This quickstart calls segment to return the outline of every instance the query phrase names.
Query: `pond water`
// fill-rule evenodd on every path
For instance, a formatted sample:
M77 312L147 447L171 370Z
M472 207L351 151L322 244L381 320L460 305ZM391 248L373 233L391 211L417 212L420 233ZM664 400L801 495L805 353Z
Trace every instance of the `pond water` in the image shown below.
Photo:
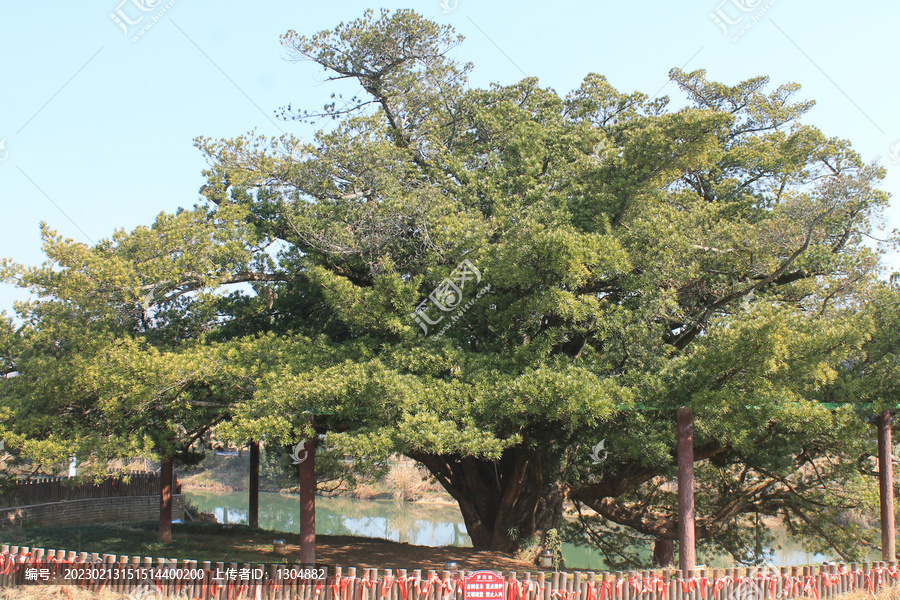
M472 546L462 517L457 508L452 506L428 505L389 500L369 500L316 497L316 532L323 535L351 535L386 539L418 545L435 546ZM263 529L299 533L299 500L297 496L261 492L259 504L259 524ZM246 524L248 520L248 494L244 492L218 494L195 492L185 492L188 501L202 511L214 514L220 523ZM783 566L814 564L837 559L825 555L808 553L791 540L782 540L781 547L772 549L772 564ZM604 570L606 566L601 557L587 548L564 544L563 555L568 569ZM733 564L730 556L699 556L697 560L711 567L729 567Z

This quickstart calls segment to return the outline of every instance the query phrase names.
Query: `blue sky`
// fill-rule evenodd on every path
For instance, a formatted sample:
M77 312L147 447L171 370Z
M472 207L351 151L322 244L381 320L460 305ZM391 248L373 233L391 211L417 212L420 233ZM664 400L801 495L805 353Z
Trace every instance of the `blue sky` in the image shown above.
M451 25L467 39L454 53L460 60L474 62L471 86L517 82L527 73L562 95L577 86L587 72L603 73L618 90L669 95L676 106L684 99L666 75L671 68L707 69L708 78L730 84L758 75L770 76L772 86L793 81L802 85L800 97L818 102L804 121L817 126L828 135L849 139L866 161L879 160L889 170L883 188L900 198L900 88L896 29L900 21L900 3L869 2L856 9L837 1L761 0L710 0L619 2L442 0L377 4L353 1L261 0L254 2L191 0L0 0L0 137L6 148L0 150L0 256L27 264L42 262L38 224L43 220L66 237L85 242L107 237L116 229L150 223L158 213L199 203L204 161L192 143L194 136L233 137L254 129L269 136L286 132L310 140L311 127L277 120L274 111L285 105L317 109L333 91L321 69L311 64L286 62L278 37L290 28L307 35L361 16L365 8L413 8L431 20ZM0 283L0 311L25 295ZM885 213L887 229L900 228L900 199ZM900 255L891 255L886 262L889 270L900 270Z

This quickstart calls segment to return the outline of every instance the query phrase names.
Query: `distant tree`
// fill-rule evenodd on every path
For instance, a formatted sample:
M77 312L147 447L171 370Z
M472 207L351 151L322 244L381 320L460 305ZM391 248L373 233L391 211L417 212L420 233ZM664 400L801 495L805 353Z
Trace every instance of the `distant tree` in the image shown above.
M77 456L82 476L105 474L111 459L151 455L162 461L164 475L171 478L173 462L192 462L199 459L198 447L207 430L227 417L227 405L241 396L241 373L232 367L227 346L206 344L204 337L215 327L221 298L210 292L221 284L242 279L232 273L241 268L246 243L228 211L218 211L213 218L203 209L160 216L154 226L116 235L92 247L64 239L42 225L46 263L40 267L28 268L5 261L2 277L33 292L34 299L16 306L16 327L8 316L2 333L4 381L0 393L0 430L37 467L48 471L68 463L69 455ZM170 535L170 521L161 514L160 537L166 541Z

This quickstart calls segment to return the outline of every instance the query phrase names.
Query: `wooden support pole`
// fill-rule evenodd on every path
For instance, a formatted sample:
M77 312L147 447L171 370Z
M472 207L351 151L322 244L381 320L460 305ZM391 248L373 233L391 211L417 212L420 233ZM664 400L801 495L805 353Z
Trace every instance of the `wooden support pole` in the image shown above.
M882 553L882 561L896 561L895 517L894 510L892 448L891 416L890 411L885 410L877 417L880 502Z
M250 446L250 463L249 486L249 509L248 522L251 527L259 527L259 480L260 446L259 441L253 441Z
M160 504L158 541L166 543L171 542L172 536L172 501L174 470L174 462L172 454L164 456L161 463L160 484Z
M690 570L695 568L696 561L695 550L695 532L693 446L693 418L692 411L686 407L680 407L677 412L677 470L679 519L678 517L679 545L679 568L686 573Z
M313 438L307 441L305 447L307 454L305 459L300 462L298 469L300 488L300 529L301 537L300 562L304 565L315 565L315 498L316 484L315 461L315 435Z

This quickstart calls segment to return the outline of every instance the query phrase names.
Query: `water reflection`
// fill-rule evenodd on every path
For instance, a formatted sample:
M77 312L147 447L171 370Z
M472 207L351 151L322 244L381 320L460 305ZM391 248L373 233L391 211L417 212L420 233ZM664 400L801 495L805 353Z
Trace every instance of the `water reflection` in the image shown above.
M423 505L391 500L366 500L316 497L316 528L318 533L325 535L348 535L379 538L425 546L472 546L462 518L456 507ZM260 492L259 521L262 528L280 531L299 533L299 500L297 496ZM220 494L187 492L188 500L202 511L214 514L219 522L239 524L248 522L249 499L246 492ZM832 556L808 553L797 543L785 538L783 532L776 532L778 547L766 550L768 564L783 566L814 564L829 560L840 560ZM602 558L590 549L564 543L563 554L568 569L606 570L606 566ZM730 555L706 556L699 554L698 561L712 568L734 566ZM650 558L650 550L648 546L646 559Z
M316 497L316 528L318 533L326 535L351 535L386 539L418 545L433 546L472 546L461 516L454 507L416 505L399 501L365 500ZM273 530L299 533L299 499L295 496L260 492L259 527ZM213 494L192 492L187 494L189 501L203 511L214 514L220 523L248 523L249 500L246 493Z

